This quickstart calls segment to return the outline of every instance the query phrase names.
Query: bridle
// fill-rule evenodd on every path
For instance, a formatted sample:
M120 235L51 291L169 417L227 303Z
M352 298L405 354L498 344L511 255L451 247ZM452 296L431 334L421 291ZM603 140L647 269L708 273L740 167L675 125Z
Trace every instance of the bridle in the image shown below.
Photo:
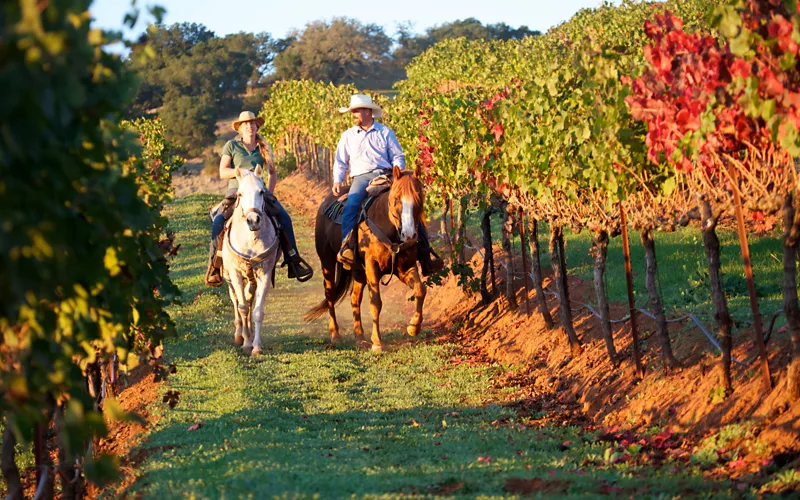
M252 265L257 264L263 261L277 249L279 242L277 232L275 240L271 246L261 253L253 257L248 257L234 247L231 238L231 233L233 225L233 220L227 225L227 234L225 239L228 246L237 258L245 262L249 273ZM267 218L262 209L256 206L245 210L240 206L241 193L237 193L237 196L234 208L235 210L241 208L242 220L246 221L248 215L254 213L258 215L262 221L262 228L267 224ZM252 232L254 240L257 239L261 228ZM264 201L264 189L258 189L262 199L262 206Z
M387 287L393 278L397 255L414 245L418 242L418 238L414 237L402 242L395 242L384 233L365 211L365 221L368 227L378 240L382 244L388 249L391 255L391 263L389 279L385 284L381 277L380 284ZM390 222L399 234L402 229L402 221L392 213L391 203L392 199L391 191L387 195L390 206L388 212Z
M265 215L262 209L256 206L245 210L242 208L241 212L242 214L242 218L246 219L249 214L253 213L257 214L260 218L264 219ZM236 203L235 201L234 209L240 208L239 205L240 205L241 193L237 193ZM259 193L262 199L262 204L263 206L264 194L264 190L260 188ZM254 233L258 233L255 230Z

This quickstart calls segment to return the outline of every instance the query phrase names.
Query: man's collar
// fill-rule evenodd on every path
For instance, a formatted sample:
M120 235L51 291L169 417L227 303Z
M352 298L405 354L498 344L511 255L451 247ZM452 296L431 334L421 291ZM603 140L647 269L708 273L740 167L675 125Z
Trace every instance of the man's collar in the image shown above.
M365 130L360 126L357 125L353 127L355 128L357 133L361 133L362 132L367 133L374 129L380 129L383 125L379 122L373 119L373 122L369 129Z

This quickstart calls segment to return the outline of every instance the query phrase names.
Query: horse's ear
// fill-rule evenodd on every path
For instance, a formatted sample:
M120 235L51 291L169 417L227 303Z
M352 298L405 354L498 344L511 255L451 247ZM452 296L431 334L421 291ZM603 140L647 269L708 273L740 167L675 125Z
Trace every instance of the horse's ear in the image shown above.
M241 180L242 176L242 175L241 171L239 167L236 167L235 170L235 175L238 180Z
M255 170L254 172L257 177L261 178L262 176L263 170L261 166L262 165L258 165Z
M396 165L393 168L393 174L394 180L399 180L402 175L402 172L400 168Z

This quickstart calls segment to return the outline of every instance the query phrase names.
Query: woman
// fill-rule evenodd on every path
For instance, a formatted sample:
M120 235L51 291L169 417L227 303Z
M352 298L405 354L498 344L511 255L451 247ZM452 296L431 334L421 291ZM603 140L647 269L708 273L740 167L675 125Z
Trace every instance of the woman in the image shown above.
M313 275L313 271L298 254L291 218L272 193L277 182L277 173L273 160L272 150L256 132L265 121L250 111L243 111L232 125L233 129L241 135L230 141L223 147L219 170L220 178L229 180L225 200L213 219L208 268L205 279L207 286L220 287L223 282L219 268L215 266L218 236L223 231L226 219L230 217L238 188L238 182L236 178L236 168L246 169L252 171L260 164L268 175L266 202L265 212L274 214L281 226L280 240L284 255L284 261L288 266L288 278L296 278L300 281L305 281Z

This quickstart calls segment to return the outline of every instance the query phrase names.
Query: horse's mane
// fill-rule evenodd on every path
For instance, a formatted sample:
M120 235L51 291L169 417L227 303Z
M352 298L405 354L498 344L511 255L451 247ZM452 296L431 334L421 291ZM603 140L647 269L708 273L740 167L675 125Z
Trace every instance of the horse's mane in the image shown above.
M401 197L410 197L416 206L422 206L422 184L410 173L404 173L401 178L394 181L391 188L390 194Z
M423 187L420 181L410 172L404 172L399 179L395 179L389 192L387 198L387 215L394 226L399 227L400 221L396 213L395 215L390 207L392 199L403 198L407 197L412 199L414 204L419 210L418 215L423 224L425 220L423 201Z

